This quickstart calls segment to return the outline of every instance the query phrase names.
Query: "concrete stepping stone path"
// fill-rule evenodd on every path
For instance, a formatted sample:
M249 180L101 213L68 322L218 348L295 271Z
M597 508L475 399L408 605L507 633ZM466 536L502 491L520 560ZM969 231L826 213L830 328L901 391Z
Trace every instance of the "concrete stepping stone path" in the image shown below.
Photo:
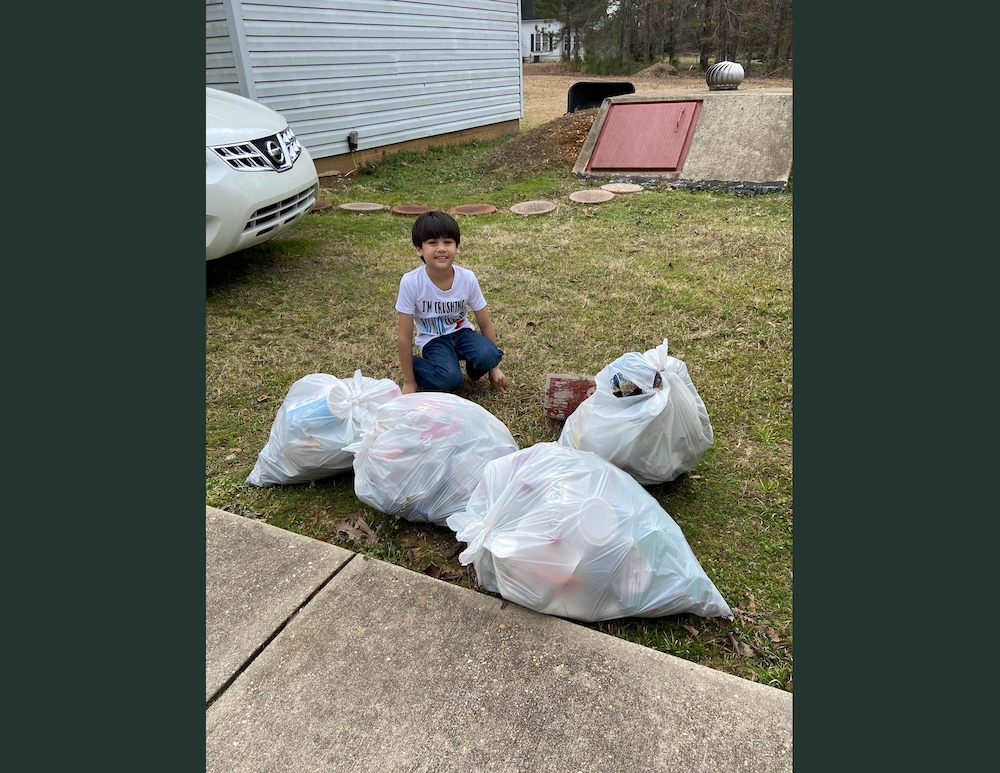
M456 206L451 209L451 213L461 215L473 215L488 214L498 212L495 206L487 204L466 204Z
M615 194L606 190L584 190L571 193L568 197L573 201L579 203L599 203L607 201L614 198Z
M346 203L338 205L341 209L349 211L363 213L384 210L385 206L380 204L367 202L359 202L355 203Z
M602 190L611 192L617 194L623 194L637 193L644 190L641 185L628 183L611 183L600 186Z
M556 209L556 205L550 201L534 200L513 205L509 210L517 214L525 216L544 214L551 212Z
M392 210L395 214L402 215L418 215L430 212L438 211L438 208L433 206L416 204L406 204L393 207Z

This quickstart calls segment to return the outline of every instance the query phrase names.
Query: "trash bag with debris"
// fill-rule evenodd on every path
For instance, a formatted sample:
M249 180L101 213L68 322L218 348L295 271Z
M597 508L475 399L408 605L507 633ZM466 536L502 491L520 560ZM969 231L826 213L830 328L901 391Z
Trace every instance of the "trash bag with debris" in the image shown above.
M488 463L465 511L447 518L447 524L468 547L458 556L463 565L473 564L479 585L534 611L589 622L627 617L656 617L684 613L710 617L733 617L731 609L702 568L677 524L650 494L628 474L594 454L550 443L541 443Z
M482 467L489 461L519 450L507 426L481 406L451 393L418 392L402 396L380 407L363 431L361 440L350 447L354 452L355 492L359 499L384 513L397 515L408 520L444 525L447 517L464 509L471 493L479 481Z
M604 368L596 376L596 390L567 418L558 441L560 445L593 452L629 473L644 486L666 482L695 467L714 440L714 434L705 405L691 380L684 362L667 354L667 339L662 344L642 354L635 352L627 353Z
M270 431L269 439L259 454L254 467L246 482L259 487L293 484L319 479L352 469L354 455L344 448L359 439L362 420L372 414L382 404L403 394L393 380L365 378L358 369L352 379L342 379L323 373L310 374L294 382L279 409Z

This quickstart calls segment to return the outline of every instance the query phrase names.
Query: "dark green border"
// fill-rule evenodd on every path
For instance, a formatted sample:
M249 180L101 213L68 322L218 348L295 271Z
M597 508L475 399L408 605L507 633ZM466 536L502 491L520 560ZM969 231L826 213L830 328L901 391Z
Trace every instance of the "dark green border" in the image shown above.
M4 515L7 562L9 666L18 746L32 750L38 768L72 770L85 766L107 769L196 770L204 763L204 539L202 530L204 407L203 288L200 227L202 202L200 137L203 40L201 6L170 5L143 12L121 2L96 6L59 3L8 12L6 95L8 136L5 268L6 483L11 494Z
M968 219L955 211L976 194L963 190L968 179L935 151L968 151L943 137L949 130L969 128L950 108L965 104L948 85L939 89L933 74L949 67L950 55L914 55L912 41L947 39L952 31L919 29L893 10L853 2L846 5L800 5L796 38L794 293L794 354L797 395L794 420L795 564L795 763L804 771L935 769L954 767L961 756L943 722L930 729L930 718L954 702L941 695L944 684L956 682L950 634L928 636L927 613L945 615L949 629L962 602L944 543L968 512L931 513L937 492L968 447L961 435L968 380L958 370L955 344L966 332L956 328L945 343L942 306L968 258L960 233ZM959 239L941 238L948 229Z
M59 3L8 14L7 123L9 132L5 306L6 445L11 497L5 509L8 596L15 600L7 615L17 743L38 757L35 768L74 770L86 765L103 769L198 770L204 763L204 465L204 292L200 228L202 204L200 135L203 38L201 6L168 6L142 13L120 2L94 7Z
M67 414L68 466L76 469L71 490L86 503L51 541L74 555L75 570L61 576L61 592L51 610L61 644L69 658L77 708L72 717L50 721L45 753L66 754L65 769L75 769L88 758L99 767L176 771L201 769L204 763L205 557L202 511L204 503L204 285L200 227L203 202L201 137L204 40L202 5L170 5L138 15L135 7L118 4L98 12L104 17L66 30L62 87L52 86L67 129L84 124L82 136L63 136L62 147L78 151L57 179L64 206L48 215L49 227L61 233L83 283L67 287L63 303L78 310L65 329L77 343L55 367L66 375L62 401ZM59 705L66 688L48 695L48 705ZM80 744L66 740L66 730L83 734ZM80 217L90 208L101 217Z

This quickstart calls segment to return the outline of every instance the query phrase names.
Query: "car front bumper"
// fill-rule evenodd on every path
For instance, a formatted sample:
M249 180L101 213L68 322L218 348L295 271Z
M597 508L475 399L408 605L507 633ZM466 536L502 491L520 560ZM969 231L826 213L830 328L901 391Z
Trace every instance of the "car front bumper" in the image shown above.
M263 242L287 230L313 208L318 191L318 179L313 161L305 147L291 169L283 172L267 171L239 171L230 167L210 149L206 148L206 260L213 260Z

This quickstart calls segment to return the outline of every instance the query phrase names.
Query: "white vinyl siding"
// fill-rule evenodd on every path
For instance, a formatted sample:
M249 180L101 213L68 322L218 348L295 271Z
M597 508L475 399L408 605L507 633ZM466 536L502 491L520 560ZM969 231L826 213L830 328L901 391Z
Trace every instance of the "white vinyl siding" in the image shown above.
M233 43L230 35L222 0L206 0L206 85L234 93L240 93L233 51Z
M362 150L518 119L522 116L518 0L472 0L465 2L423 2L419 0L294 0L295 7L284 4L287 0L230 1L241 18L245 57L257 100L283 114L300 140L317 159L348 152L346 136L356 130ZM208 37L208 86L236 82L232 52ZM219 3L207 0L209 19Z

